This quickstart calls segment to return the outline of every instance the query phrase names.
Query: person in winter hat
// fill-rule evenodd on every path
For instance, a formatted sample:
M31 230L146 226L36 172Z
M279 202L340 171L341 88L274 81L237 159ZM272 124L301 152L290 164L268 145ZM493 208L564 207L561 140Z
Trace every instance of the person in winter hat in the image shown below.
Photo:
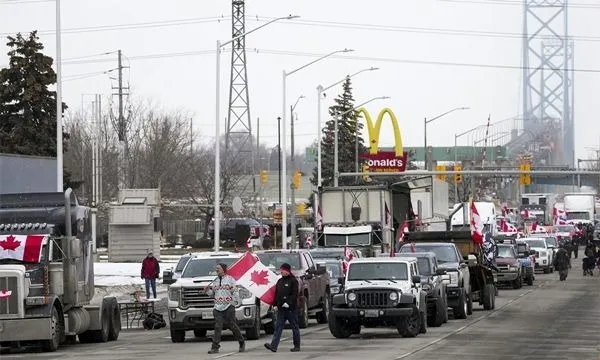
M156 292L156 279L159 278L160 270L160 266L158 260L153 256L153 252L149 248L146 258L142 261L141 278L145 280L146 294L146 298L150 300L150 290L151 288L154 299L158 298L157 297Z
M299 286L298 281L295 276L291 273L291 267L288 263L281 264L280 271L282 276L278 281L276 285L275 296L275 308L277 312L277 317L273 337L271 343L264 344L265 348L273 352L277 351L286 320L292 329L294 347L290 350L293 352L300 352L300 334L298 321L297 302L299 291Z

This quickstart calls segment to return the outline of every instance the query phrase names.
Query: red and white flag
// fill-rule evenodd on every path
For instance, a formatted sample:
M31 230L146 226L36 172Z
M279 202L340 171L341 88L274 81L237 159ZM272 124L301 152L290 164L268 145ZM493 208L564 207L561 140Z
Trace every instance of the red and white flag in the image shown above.
M344 246L344 252L343 267L343 271L345 274L348 268L348 263L353 259L353 255L352 254L351 249L346 246Z
M389 229L391 229L393 227L392 220L392 216L389 208L387 202L384 202L385 214L384 225Z
M472 240L476 243L480 245L484 244L484 234L483 236L484 225L473 200L471 200L470 208L471 216L471 232Z
M250 236L246 241L246 247L249 249L253 248L252 247L252 239Z
M5 299L9 298L12 294L12 292L13 291L4 289L5 290L0 290L0 299Z
M323 231L323 217L321 205L320 207L319 205L316 214L316 219L315 223L317 231L319 232Z
M43 244L47 241L47 235L0 235L0 259L11 259L21 261L28 263L39 263L41 258Z
M275 286L279 278L279 276L270 270L260 261L258 257L250 252L247 252L227 270L227 274L233 277L237 283L245 288L266 304L273 305L275 301Z
M524 220L525 218L525 220L529 219L530 215L529 216L529 211L526 209L522 211L521 214Z

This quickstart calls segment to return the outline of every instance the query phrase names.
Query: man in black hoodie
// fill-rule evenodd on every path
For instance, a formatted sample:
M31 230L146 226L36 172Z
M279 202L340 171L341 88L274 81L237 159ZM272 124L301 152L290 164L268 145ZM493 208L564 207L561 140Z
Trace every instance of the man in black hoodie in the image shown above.
M271 342L264 345L267 349L273 352L277 351L284 326L287 321L292 329L294 348L291 349L292 352L300 352L300 334L298 322L297 304L299 284L295 276L291 272L291 266L285 262L280 268L282 277L278 281L276 285L275 298L275 304L277 312L277 318L274 330L274 334Z

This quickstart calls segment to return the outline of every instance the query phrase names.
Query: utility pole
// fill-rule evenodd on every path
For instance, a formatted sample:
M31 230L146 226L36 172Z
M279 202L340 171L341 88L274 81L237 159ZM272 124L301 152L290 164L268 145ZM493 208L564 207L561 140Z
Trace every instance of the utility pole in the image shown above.
M193 118L190 118L190 157L193 157Z
M296 235L296 213L295 190L295 186L292 181L290 188L291 188L291 207L290 212L291 234L292 241L291 246L292 250L297 248ZM294 107L290 105L290 113L291 125L290 129L291 133L291 167L295 173L296 170L295 164L294 145L294 124L295 120L294 111Z
M117 131L119 145L118 168L118 186L120 190L127 186L126 181L127 177L126 172L127 168L126 164L128 149L127 143L126 124L123 107L124 107L123 99L124 95L128 95L123 91L129 89L124 87L123 86L123 69L125 68L122 63L122 51L118 49L118 85L116 89L118 98L118 108Z

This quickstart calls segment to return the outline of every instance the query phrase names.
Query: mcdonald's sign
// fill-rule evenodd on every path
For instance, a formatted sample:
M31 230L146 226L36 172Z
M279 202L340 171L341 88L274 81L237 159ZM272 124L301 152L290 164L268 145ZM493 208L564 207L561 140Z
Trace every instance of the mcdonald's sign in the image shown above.
M403 151L403 144L400 130L396 116L391 109L385 108L380 111L374 124L371 117L365 107L358 110L358 115L365 118L369 142L369 152L360 157L366 160L369 167L369 171L376 172L400 172L405 171L408 158L408 154ZM392 125L395 144L394 151L379 151L379 140L383 118L388 115Z

